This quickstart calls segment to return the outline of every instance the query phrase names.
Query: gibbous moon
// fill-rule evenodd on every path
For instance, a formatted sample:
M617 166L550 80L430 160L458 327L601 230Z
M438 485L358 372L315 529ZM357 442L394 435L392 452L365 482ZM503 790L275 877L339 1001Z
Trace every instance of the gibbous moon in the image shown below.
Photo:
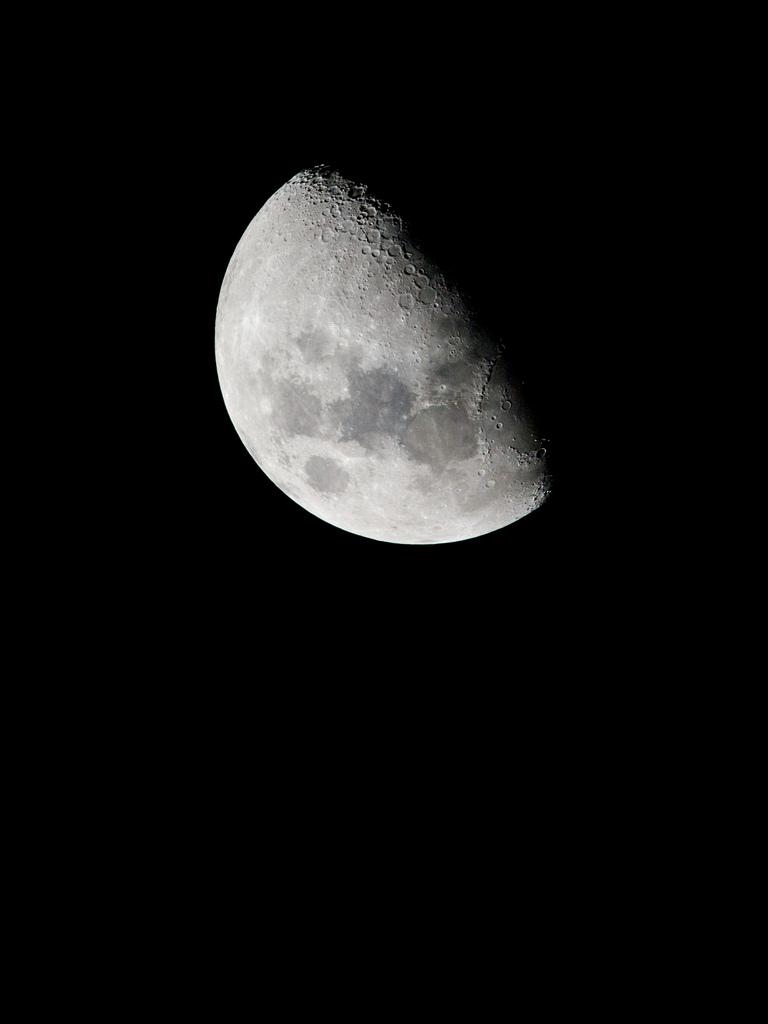
M509 525L543 504L550 490L546 448L514 372L514 341L488 336L460 290L412 242L408 227L394 210L370 194L366 187L324 166L299 173L271 197L248 226L232 257L221 288L216 320L216 362L225 405L240 438L263 472L289 497L322 520L363 537L404 544L435 544L469 539Z

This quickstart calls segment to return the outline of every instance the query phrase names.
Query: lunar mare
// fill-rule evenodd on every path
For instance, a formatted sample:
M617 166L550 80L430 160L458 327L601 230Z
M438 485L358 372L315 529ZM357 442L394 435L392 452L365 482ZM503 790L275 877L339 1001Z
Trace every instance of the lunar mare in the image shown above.
M489 337L459 288L413 244L408 227L393 209L332 169L320 167L298 173L269 199L247 228L232 257L222 285L216 316L216 362L224 402L239 436L261 469L281 490L309 512L342 529L376 540L410 544L446 543L475 537L509 525L543 504L550 490L546 448L514 373L513 343Z

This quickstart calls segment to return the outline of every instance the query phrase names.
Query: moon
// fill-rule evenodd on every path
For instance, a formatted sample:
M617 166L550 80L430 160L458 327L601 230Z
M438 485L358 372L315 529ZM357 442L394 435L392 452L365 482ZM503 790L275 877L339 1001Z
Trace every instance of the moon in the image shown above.
M402 544L435 544L466 540L503 528L540 507L551 491L547 447L514 369L514 351L507 341L488 335L464 293L414 244L408 223L364 185L324 166L302 171L280 188L255 216L236 247L223 280L216 315L216 365L225 405L238 434L259 467L285 494L318 518L361 537Z

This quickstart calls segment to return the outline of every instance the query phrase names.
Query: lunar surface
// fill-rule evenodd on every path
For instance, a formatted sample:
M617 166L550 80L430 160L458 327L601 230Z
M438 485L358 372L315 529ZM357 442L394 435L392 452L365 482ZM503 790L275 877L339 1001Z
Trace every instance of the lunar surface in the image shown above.
M248 226L232 257L221 288L216 321L216 361L224 402L240 438L261 469L291 499L326 522L364 537L403 544L434 544L469 539L509 525L539 507L550 492L546 447L514 371L514 342L488 336L461 290L415 247L408 227L392 208L328 167L301 171L270 198Z

